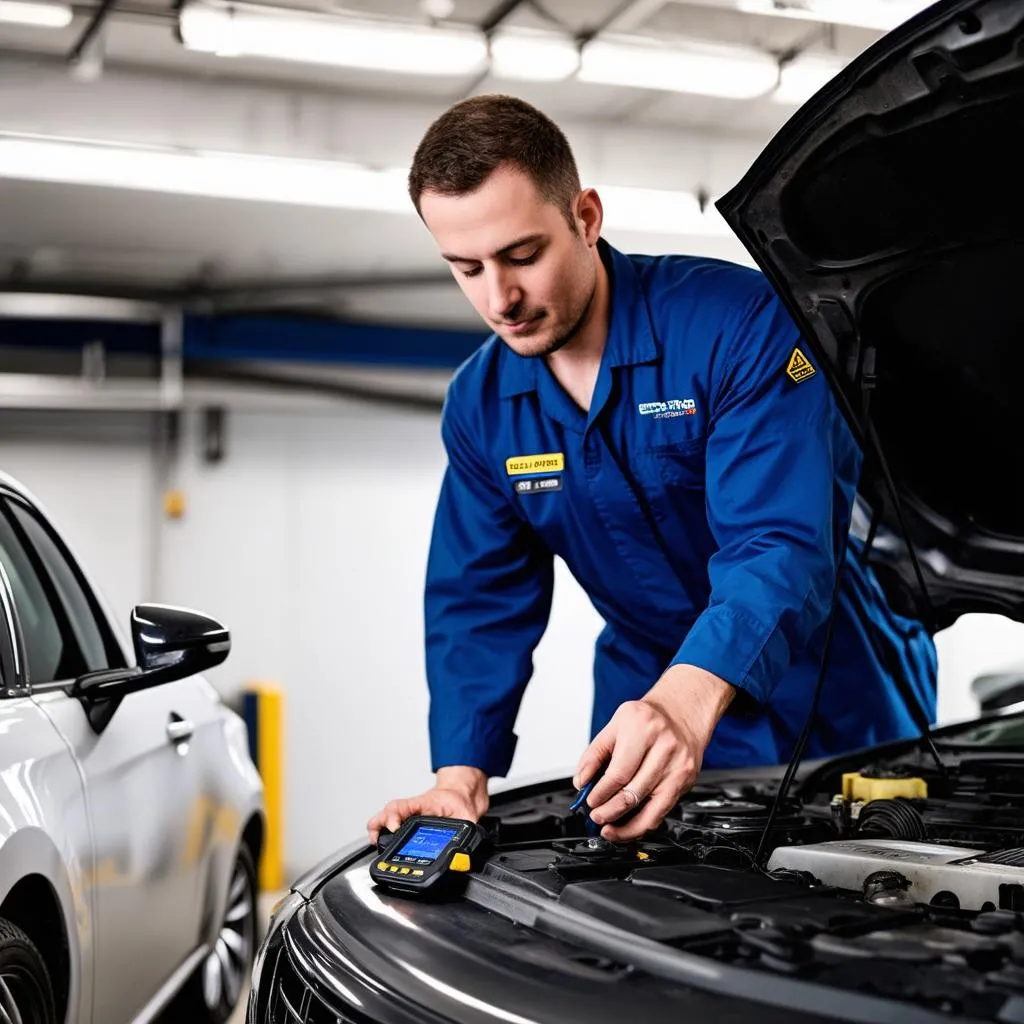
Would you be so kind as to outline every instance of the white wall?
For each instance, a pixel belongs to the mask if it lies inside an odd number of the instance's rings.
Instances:
[[[391,797],[410,795],[430,785],[422,631],[422,585],[434,504],[444,463],[436,414],[352,404],[340,405],[338,413],[233,413],[228,418],[226,459],[217,465],[203,463],[194,419],[188,422],[176,483],[185,490],[187,515],[162,531],[161,570],[163,600],[199,607],[224,621],[233,633],[233,654],[210,678],[227,695],[252,678],[275,681],[286,691],[286,861],[290,872],[300,871],[360,832],[369,816]],[[520,777],[572,766],[586,744],[591,702],[591,660],[599,620],[572,579],[562,572],[550,630],[536,656],[537,670],[518,724],[521,741],[512,772]]]
[[[50,515],[108,605],[124,636],[128,636],[130,610],[136,603],[157,598],[152,586],[150,556],[158,526],[152,513],[157,494],[154,474],[152,421],[146,416],[126,413],[81,415],[0,411],[0,469],[27,487]]]

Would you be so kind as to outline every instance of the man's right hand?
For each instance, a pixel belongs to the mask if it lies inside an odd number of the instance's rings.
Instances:
[[[479,769],[468,766],[449,766],[438,769],[435,786],[417,796],[391,801],[366,824],[371,844],[376,845],[382,827],[395,832],[408,817],[419,815],[460,818],[476,822],[487,811],[489,804],[486,774]]]

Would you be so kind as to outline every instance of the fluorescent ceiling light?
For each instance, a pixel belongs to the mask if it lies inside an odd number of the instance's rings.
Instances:
[[[795,106],[800,106],[813,96],[843,69],[844,65],[842,61],[805,57],[801,57],[783,66],[778,87],[772,94],[772,100],[779,103]]]
[[[380,21],[356,21],[338,16],[289,12],[281,8],[246,6],[226,7],[202,0],[185,4],[179,16],[179,32],[186,48],[226,56],[251,56],[407,74],[427,74],[464,76],[490,70],[500,78],[529,81],[562,81],[574,76],[582,82],[743,99],[769,94],[778,83],[778,66],[773,56],[754,48],[680,42],[669,45],[648,39],[594,39],[580,48],[568,36],[542,31],[502,30],[488,43],[481,31]]]
[[[343,19],[339,17],[284,12],[280,9],[239,6],[230,8],[198,3],[185,5],[179,16],[179,29],[185,48],[227,56],[251,56],[407,74],[466,75],[486,68],[487,46],[482,33],[445,28]]]
[[[628,42],[596,39],[583,46],[579,80],[585,82],[681,92],[735,99],[749,99],[769,93],[778,83],[779,70],[774,58],[760,50],[698,45],[659,46],[653,40]]]
[[[72,22],[72,10],[70,5],[51,3],[37,3],[26,0],[0,0],[0,22],[51,28],[64,28]]]
[[[929,6],[932,0],[737,0],[737,9],[746,13],[819,21],[888,32]]]
[[[491,41],[491,72],[498,77],[516,80],[541,81],[561,81],[570,77],[579,69],[580,57],[578,46],[568,37],[537,33],[511,32],[498,32]]]
[[[407,192],[407,169],[375,170],[351,163],[256,156],[202,151],[186,152],[30,136],[0,135],[0,178],[110,187],[225,199],[408,214],[415,212]],[[703,213],[696,197],[688,192],[598,185],[605,206],[605,221],[608,228],[671,235],[728,235],[728,227],[710,203]]]
[[[204,151],[189,152],[11,136],[0,138],[0,177],[51,182],[103,186],[229,199],[406,213],[410,204],[406,188],[406,171],[398,169],[377,171],[357,165],[327,161],[274,158]]]

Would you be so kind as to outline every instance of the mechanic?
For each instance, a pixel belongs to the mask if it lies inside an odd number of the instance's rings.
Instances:
[[[862,454],[810,349],[761,272],[729,262],[688,256],[626,256],[602,238],[603,203],[595,189],[582,187],[568,139],[544,113],[513,96],[482,95],[457,103],[432,124],[418,146],[408,180],[412,201],[469,301],[495,333],[457,370],[448,390],[441,426],[448,460],[436,511],[425,585],[426,664],[430,697],[429,730],[435,785],[416,797],[392,801],[367,823],[371,841],[415,813],[479,819],[489,807],[488,779],[508,774],[516,742],[514,723],[532,668],[532,653],[549,623],[554,555],[562,558],[606,623],[596,643],[591,737],[573,779],[578,788],[606,766],[588,801],[605,838],[625,842],[655,827],[697,779],[699,769],[779,764],[788,761],[811,708],[839,561],[845,561],[823,695],[805,757],[822,756],[916,734],[915,724],[891,679],[902,671],[932,721],[935,712],[937,663],[933,641],[922,624],[893,613],[849,530]]]

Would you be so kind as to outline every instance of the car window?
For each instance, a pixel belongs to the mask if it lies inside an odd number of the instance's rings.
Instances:
[[[88,670],[93,670],[108,667],[104,640],[86,593],[65,557],[58,549],[51,535],[34,516],[20,505],[12,504],[10,508],[13,515],[24,529],[29,541],[42,560],[58,592],[75,638],[81,650]]]
[[[957,730],[942,738],[943,742],[957,746],[972,746],[1008,748],[1024,748],[1024,714],[1002,717],[967,726],[963,731]]]
[[[38,684],[74,678],[88,671],[108,667],[107,647],[88,598],[74,571],[48,532],[31,513],[16,503],[4,503],[0,517],[0,557],[10,580],[24,642],[29,683]]]

